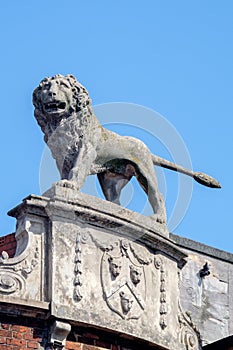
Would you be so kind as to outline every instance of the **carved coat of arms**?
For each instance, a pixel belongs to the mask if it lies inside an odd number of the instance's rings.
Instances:
[[[103,255],[101,263],[101,276],[104,299],[111,310],[118,314],[118,315],[124,319],[138,319],[141,315],[145,308],[146,298],[146,281],[144,267],[143,265],[149,263],[138,257],[129,242],[125,240],[120,240],[112,250],[106,250]]]

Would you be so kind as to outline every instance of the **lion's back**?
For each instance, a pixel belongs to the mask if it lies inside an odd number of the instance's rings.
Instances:
[[[134,137],[128,136],[123,136],[109,130],[103,128],[103,132],[101,136],[101,139],[97,147],[97,157],[102,160],[108,161],[112,159],[127,159],[133,161],[139,157],[143,154],[147,157],[150,152],[148,148],[145,143],[138,139]]]

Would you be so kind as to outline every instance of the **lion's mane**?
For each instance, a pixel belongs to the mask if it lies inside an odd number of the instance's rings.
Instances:
[[[56,160],[60,172],[62,177],[63,178],[67,176],[67,172],[72,168],[72,163],[80,148],[80,144],[84,136],[84,135],[89,136],[94,122],[94,114],[91,105],[91,100],[85,87],[80,84],[73,75],[69,75],[63,76],[59,74],[52,77],[43,79],[33,93],[33,103],[35,108],[34,115],[44,134],[44,140],[48,145],[52,152],[53,156]],[[41,97],[41,90],[52,80],[58,80],[65,81],[66,85],[69,86],[72,96],[72,100],[67,113],[62,114],[60,118],[49,119],[44,112]],[[57,140],[63,139],[63,145],[59,144]]]
[[[93,113],[91,106],[91,100],[85,87],[80,84],[73,75],[68,75],[64,76],[57,74],[55,76],[43,79],[33,93],[33,102],[35,109],[34,113],[38,123],[46,137],[48,138],[55,129],[59,126],[61,126],[65,121],[68,128],[69,124],[72,126],[71,130],[78,128],[80,132],[80,126],[85,125],[88,121],[87,122],[88,115]],[[68,113],[62,116],[62,118],[55,121],[49,121],[46,117],[43,112],[43,108],[41,98],[41,92],[45,85],[49,83],[52,80],[64,80],[69,87],[72,92],[72,101]]]

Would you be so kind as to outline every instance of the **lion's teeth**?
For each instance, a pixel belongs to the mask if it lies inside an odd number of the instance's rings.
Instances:
[[[65,102],[49,102],[45,104],[45,108],[46,110],[61,109],[65,109],[66,105]]]

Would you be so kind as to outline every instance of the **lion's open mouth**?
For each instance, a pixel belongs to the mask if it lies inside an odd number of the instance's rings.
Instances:
[[[54,102],[49,102],[44,104],[44,108],[46,112],[57,112],[63,110],[65,110],[66,106],[66,103],[64,102],[60,102],[52,101]]]

